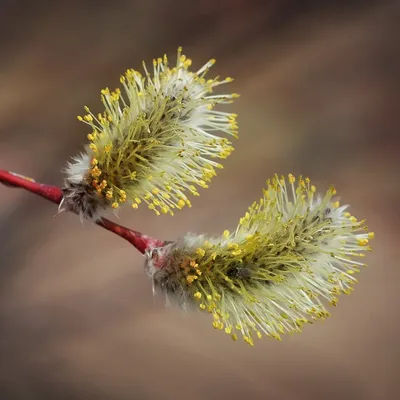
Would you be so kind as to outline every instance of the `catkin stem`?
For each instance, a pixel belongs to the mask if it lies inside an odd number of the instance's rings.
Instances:
[[[63,198],[63,191],[58,187],[36,182],[32,179],[4,170],[0,170],[0,182],[6,186],[24,189],[42,197],[59,205]],[[147,249],[164,245],[164,241],[149,237],[139,232],[117,224],[109,220],[103,218],[96,222],[97,225],[107,230],[112,232],[131,243],[140,253],[144,254]]]

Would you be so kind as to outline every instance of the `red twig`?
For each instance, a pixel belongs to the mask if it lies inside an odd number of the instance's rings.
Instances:
[[[59,205],[63,197],[63,191],[58,187],[39,183],[30,178],[4,170],[0,170],[0,182],[7,186],[11,187],[22,188],[42,197]],[[161,246],[166,242],[149,237],[141,233],[115,223],[109,220],[103,218],[96,222],[97,225],[112,232],[128,241],[139,251],[143,254],[145,253],[146,249]]]

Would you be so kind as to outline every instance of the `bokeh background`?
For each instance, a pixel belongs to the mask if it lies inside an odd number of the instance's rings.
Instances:
[[[226,0],[48,1],[0,1],[0,167],[26,174],[51,184],[62,184],[61,170],[68,157],[78,152],[86,139],[87,128],[76,120],[85,105],[100,111],[99,90],[105,86],[116,87],[125,68],[139,68],[140,62],[167,53],[173,58],[179,44],[198,67],[212,57],[218,58],[213,73],[236,78],[232,86],[242,96],[231,109],[238,112],[241,134],[235,150],[209,189],[193,200],[193,206],[172,217],[157,217],[145,209],[120,213],[121,222],[159,238],[174,239],[188,231],[217,233],[233,227],[251,202],[259,197],[266,178],[277,172],[309,175],[322,191],[333,182],[344,202],[352,204],[352,213],[366,219],[377,237],[355,293],[342,299],[331,318],[281,342],[262,340],[254,349],[213,329],[207,314],[184,315],[174,308],[165,309],[163,297],[153,299],[149,279],[143,274],[141,257],[130,245],[114,235],[65,213],[55,217],[57,207],[23,191],[0,187],[0,400],[79,399],[85,400],[210,399],[326,400],[379,399],[399,399],[399,201],[400,145],[399,134],[399,1]]]

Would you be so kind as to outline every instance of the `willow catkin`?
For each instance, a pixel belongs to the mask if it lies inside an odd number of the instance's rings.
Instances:
[[[254,345],[254,338],[265,336],[280,339],[282,334],[300,331],[304,324],[330,316],[325,304],[337,305],[339,294],[349,294],[356,281],[354,275],[365,264],[355,259],[364,256],[365,251],[370,250],[368,242],[375,235],[367,231],[365,224],[346,212],[347,206],[340,206],[339,202],[332,200],[336,192],[332,186],[323,197],[316,194],[316,190],[308,178],[300,178],[296,186],[294,175],[289,175],[288,181],[283,177],[276,176],[269,180],[262,199],[250,207],[234,232],[225,231],[220,237],[189,234],[181,240],[159,248],[149,249],[146,254],[146,269],[153,282],[154,288],[163,291],[169,299],[174,299],[185,308],[194,306],[212,314],[214,328],[223,330],[235,340],[241,335],[248,344]]]
[[[190,69],[192,62],[182,54],[179,47],[176,66],[170,67],[166,56],[153,60],[153,70],[151,75],[143,62],[144,74],[130,68],[121,78],[122,90],[111,91],[107,88],[102,91],[101,99],[106,111],[95,116],[86,106],[87,115],[77,118],[91,128],[88,138],[90,142],[83,153],[71,160],[66,169],[66,183],[63,207],[78,212],[83,218],[97,218],[107,206],[115,209],[127,202],[135,209],[143,202],[157,214],[173,214],[175,210],[192,205],[186,194],[199,195],[197,187],[208,188],[208,183],[216,174],[216,169],[223,167],[216,159],[225,159],[233,150],[232,144],[224,135],[238,136],[237,115],[214,109],[218,105],[232,102],[238,94],[213,94],[217,86],[231,82],[232,78],[221,79],[215,78],[207,79],[206,75],[216,60],[211,60],[194,73]]]

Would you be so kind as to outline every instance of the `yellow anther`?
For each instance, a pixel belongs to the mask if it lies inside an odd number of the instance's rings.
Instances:
[[[251,337],[247,336],[244,336],[243,338],[245,342],[251,346],[254,346],[254,343]]]
[[[279,334],[275,333],[271,333],[271,337],[277,340],[282,341],[281,336]]]
[[[91,171],[91,176],[97,178],[102,174],[102,172],[98,167],[97,165],[93,167]]]
[[[331,305],[336,307],[339,301],[338,298],[335,297],[331,299],[330,302]]]
[[[198,279],[199,278],[195,275],[190,275],[186,277],[187,282],[190,284],[192,284],[194,281]]]
[[[208,186],[204,180],[200,180],[198,183],[199,186],[203,188],[208,188]]]
[[[223,233],[223,237],[226,239],[230,236],[230,232],[227,230],[226,229]]]
[[[104,150],[106,154],[110,152],[112,148],[113,147],[111,143],[108,143],[104,148]]]
[[[132,172],[130,175],[130,179],[133,180],[135,179],[137,175],[136,171]]]
[[[195,294],[194,292],[194,297],[197,299],[201,299],[202,295],[200,292],[196,292]]]
[[[205,250],[201,248],[198,248],[196,251],[196,255],[197,253],[200,257],[200,258],[204,257],[205,253]]]
[[[136,203],[132,203],[132,207],[133,209],[137,209],[138,208],[138,204]]]
[[[119,206],[120,205],[116,202],[113,202],[111,206],[112,208],[117,209]]]

